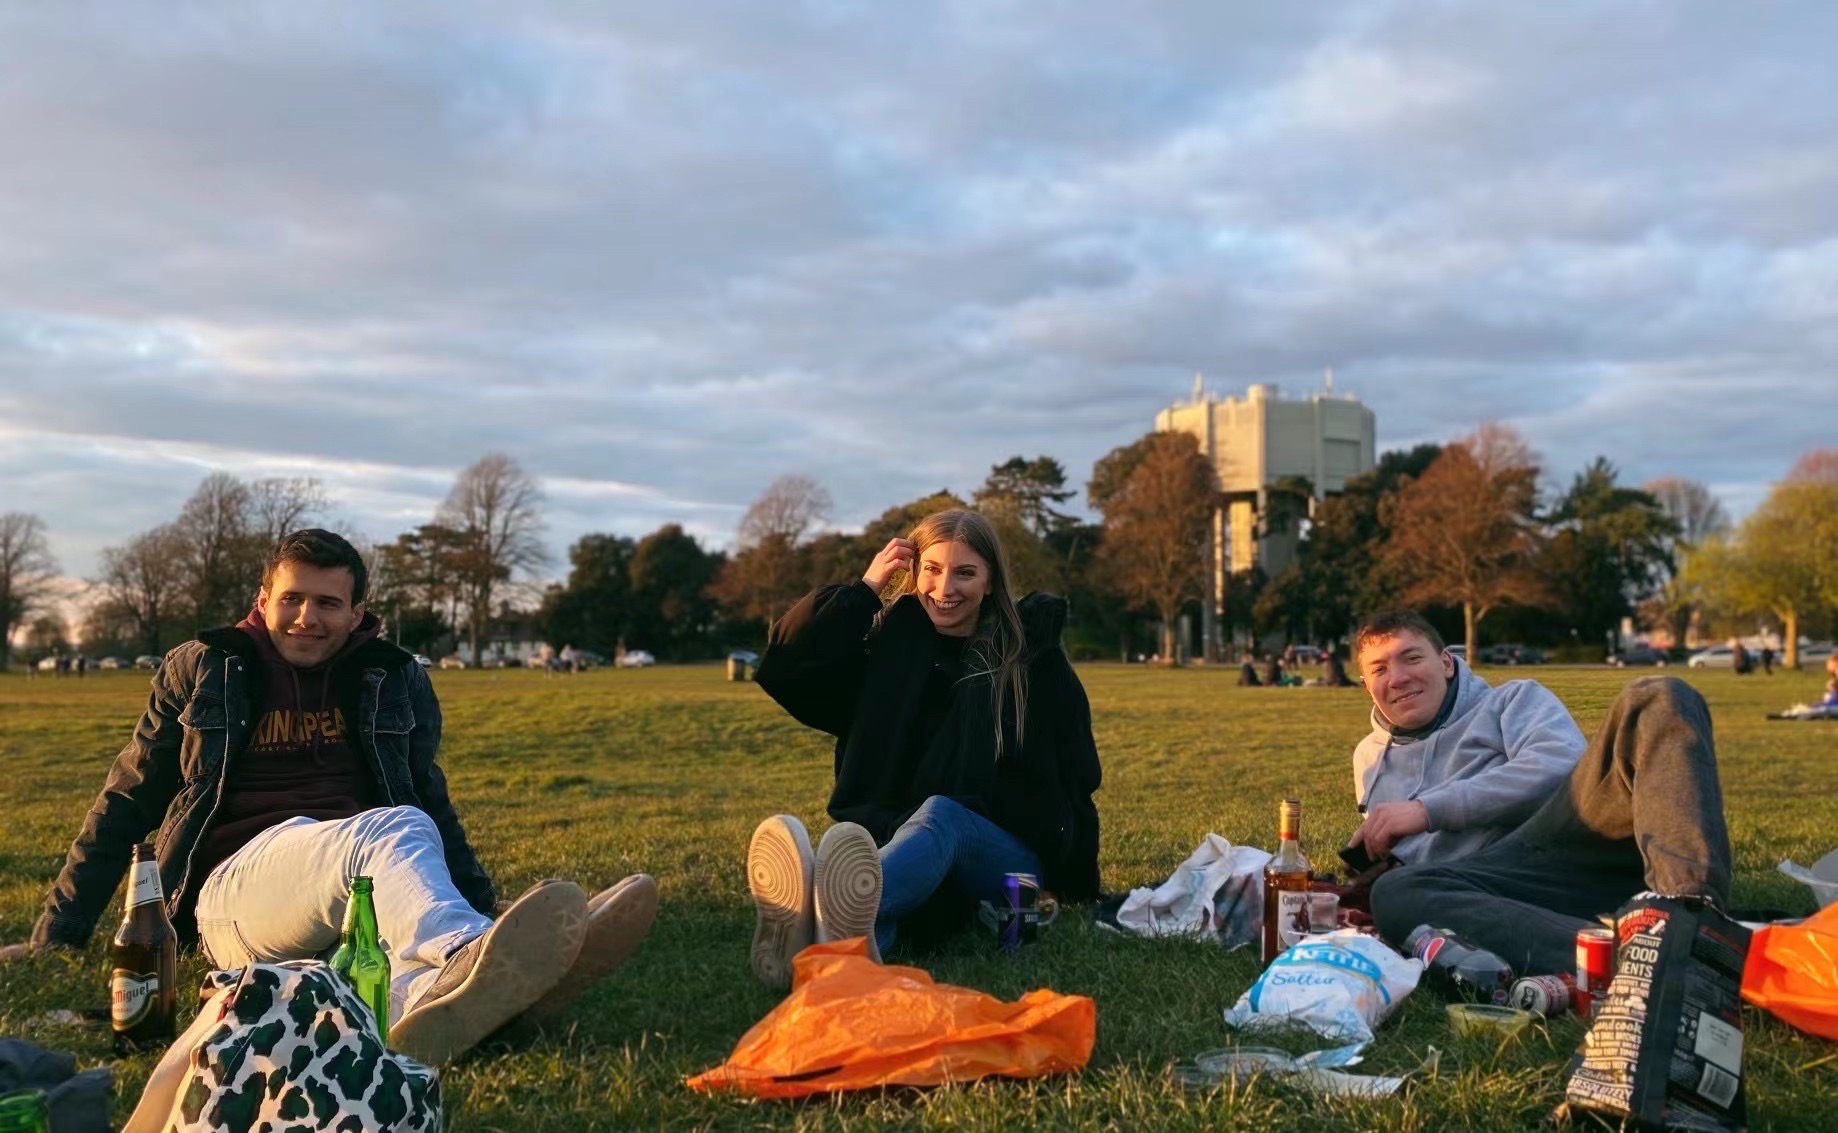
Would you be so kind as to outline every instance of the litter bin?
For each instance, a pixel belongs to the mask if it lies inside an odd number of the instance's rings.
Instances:
[[[750,652],[735,652],[727,656],[727,680],[734,682],[752,681],[758,656]]]

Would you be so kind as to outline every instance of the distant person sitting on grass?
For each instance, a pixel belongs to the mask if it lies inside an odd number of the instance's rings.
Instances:
[[[1355,687],[1357,683],[1349,678],[1341,654],[1341,646],[1335,644],[1327,653],[1321,682],[1323,687]]]
[[[836,736],[830,827],[814,855],[802,823],[782,814],[761,822],[750,841],[746,872],[759,917],[750,957],[754,972],[770,986],[789,986],[792,956],[812,941],[866,936],[875,957],[893,944],[897,930],[926,936],[957,928],[981,900],[1002,901],[1005,873],[1028,872],[1064,901],[1086,900],[1098,894],[1098,814],[1091,798],[1102,778],[1086,695],[1060,643],[1067,604],[1044,593],[1013,600],[1004,554],[991,523],[974,512],[953,509],[928,516],[904,539],[891,539],[856,582],[824,587],[802,599],[773,626],[755,681],[799,722]],[[902,578],[898,597],[883,606],[881,592],[894,578]]]
[[[1587,743],[1563,704],[1538,682],[1518,679],[1493,688],[1447,651],[1437,631],[1416,613],[1390,610],[1367,619],[1353,643],[1373,705],[1371,734],[1354,750],[1355,793],[1364,819],[1352,838],[1376,861],[1393,853],[1406,864],[1381,875],[1371,893],[1371,909],[1381,934],[1396,946],[1420,923],[1447,928],[1505,959],[1524,975],[1571,970],[1576,933],[1641,891],[1702,898],[1727,908],[1732,864],[1707,706],[1693,688],[1672,677],[1635,680],[1620,693],[1595,737]]]
[[[324,956],[338,943],[352,874],[373,878],[379,933],[391,955],[390,1046],[428,1064],[455,1057],[512,1019],[547,1020],[637,948],[656,913],[656,888],[649,876],[637,874],[588,902],[574,882],[543,881],[496,918],[496,892],[467,839],[437,760],[442,714],[427,675],[412,654],[382,639],[379,618],[364,609],[367,568],[350,542],[327,530],[307,529],[285,536],[266,565],[254,607],[242,623],[208,631],[172,651],[154,675],[148,706],[84,820],[32,934],[30,949],[82,948],[104,915],[136,844],[153,833],[165,903],[182,941],[200,943],[218,967]]]

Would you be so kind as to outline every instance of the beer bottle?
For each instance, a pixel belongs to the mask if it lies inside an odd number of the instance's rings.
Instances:
[[[1262,964],[1266,967],[1285,949],[1308,932],[1308,896],[1310,863],[1299,847],[1299,831],[1302,803],[1291,798],[1281,803],[1279,809],[1279,849],[1264,869]]]
[[[379,941],[371,877],[359,875],[352,878],[339,945],[331,960],[331,967],[350,982],[359,996],[372,1009],[379,1039],[387,1041],[391,980],[389,958]]]
[[[176,1035],[177,938],[165,908],[153,844],[141,843],[134,846],[124,918],[111,944],[111,1019],[117,1054],[166,1046]]]

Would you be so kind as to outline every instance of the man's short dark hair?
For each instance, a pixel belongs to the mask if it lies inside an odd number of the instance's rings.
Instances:
[[[367,569],[361,556],[354,546],[340,535],[324,529],[310,528],[293,532],[281,538],[265,567],[261,582],[264,589],[269,586],[278,567],[284,563],[304,564],[324,569],[344,567],[351,573],[353,580],[351,604],[355,606],[365,600],[367,583]]]
[[[1356,657],[1370,640],[1394,637],[1404,631],[1414,632],[1425,638],[1439,654],[1447,648],[1443,638],[1430,622],[1415,611],[1401,608],[1390,608],[1368,615],[1362,622],[1354,638],[1353,646]]]

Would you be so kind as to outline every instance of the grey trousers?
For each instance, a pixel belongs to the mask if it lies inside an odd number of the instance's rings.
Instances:
[[[1370,894],[1374,919],[1383,937],[1397,946],[1420,923],[1446,928],[1505,959],[1522,975],[1574,971],[1576,932],[1644,890],[1670,896],[1705,896],[1727,910],[1731,875],[1731,854],[1713,748],[1710,713],[1699,693],[1674,677],[1647,677],[1632,683],[1621,693],[1572,774],[1567,789],[1555,794],[1519,828],[1485,849],[1449,863],[1400,867],[1382,875]]]

